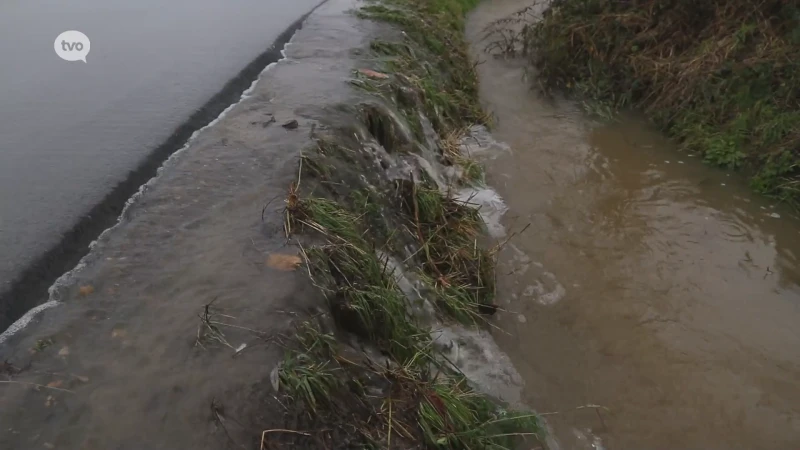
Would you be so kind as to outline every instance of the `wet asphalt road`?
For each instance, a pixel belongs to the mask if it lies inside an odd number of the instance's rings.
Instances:
[[[102,229],[95,220],[102,216],[115,216],[125,199],[125,188],[110,196],[113,188],[129,178],[130,172],[147,161],[199,108],[206,107],[205,114],[197,114],[166,147],[159,149],[159,159],[178,147],[191,131],[206,124],[256,77],[243,79],[208,111],[209,100],[253,61],[263,55],[287,28],[318,4],[321,0],[240,0],[229,2],[172,0],[108,1],[86,0],[29,2],[14,0],[0,4],[0,148],[0,331],[29,307],[46,300],[45,286],[77,260],[75,252]],[[92,41],[87,63],[61,61],[52,49],[55,38],[65,30],[81,30]],[[145,180],[128,179],[127,192]],[[24,283],[13,284],[24,275]]]

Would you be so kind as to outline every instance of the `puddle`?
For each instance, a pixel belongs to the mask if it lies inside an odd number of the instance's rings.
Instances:
[[[518,0],[483,2],[471,17],[468,31],[479,59],[482,101],[498,118],[492,134],[511,148],[481,157],[487,167],[487,183],[498,191],[509,209],[501,221],[508,235],[520,231],[501,252],[498,270],[498,298],[507,311],[498,313],[497,325],[510,333],[493,333],[501,349],[509,354],[525,383],[522,401],[546,415],[555,437],[550,446],[564,449],[703,448],[791,449],[800,441],[800,301],[799,272],[800,222],[794,213],[752,194],[738,178],[702,164],[696,156],[681,152],[636,117],[625,117],[610,126],[591,122],[574,103],[545,99],[527,88],[532,80],[523,63],[492,58],[478,52],[477,36],[485,25],[526,5]]]

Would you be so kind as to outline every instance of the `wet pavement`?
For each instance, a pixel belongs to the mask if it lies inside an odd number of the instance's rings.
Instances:
[[[328,107],[347,100],[354,92],[347,82],[353,67],[351,48],[366,46],[369,25],[344,12],[353,7],[352,1],[329,1],[310,17],[287,49],[287,58],[265,72],[251,93],[216,124],[200,132],[187,149],[169,160],[162,172],[132,204],[117,227],[104,234],[84,263],[57,291],[63,303],[42,313],[32,324],[0,346],[0,373],[13,383],[0,383],[0,449],[201,449],[256,448],[263,423],[255,419],[271,412],[263,409],[259,400],[269,393],[269,375],[284,353],[277,343],[282,335],[292,335],[292,318],[303,317],[323,303],[304,275],[273,263],[298,252],[286,243],[283,227],[282,201],[291,182],[297,179],[297,163],[301,148],[310,143],[309,133]],[[299,127],[289,130],[279,125],[297,119]],[[209,332],[208,321],[215,322],[222,336]]]
[[[501,348],[508,353],[525,381],[524,403],[546,414],[560,449],[796,449],[800,439],[800,302],[800,221],[790,211],[752,194],[741,179],[705,165],[695,156],[682,152],[636,117],[623,117],[610,125],[591,121],[571,101],[545,99],[529,88],[535,76],[522,62],[497,59],[482,53],[479,38],[483,26],[524,6],[525,1],[499,0],[481,4],[471,18],[468,30],[478,58],[483,102],[497,117],[494,136],[511,148],[486,160],[489,184],[496,188],[510,208],[503,221],[510,233],[530,227],[512,238],[502,252],[498,272],[498,295],[507,311],[498,315],[498,325],[511,334],[494,333]]]
[[[192,132],[205,125],[236,100],[270,61],[270,48],[287,28],[317,5],[321,0],[239,0],[235,5],[211,1],[103,0],[42,0],[34,3],[14,0],[0,4],[0,57],[4,61],[0,76],[0,332],[31,307],[47,300],[47,287],[59,276],[72,267],[102,230],[113,224],[125,202],[171,152],[182,146]],[[61,32],[74,29],[84,32],[92,42],[86,63],[59,60],[52,45]]]

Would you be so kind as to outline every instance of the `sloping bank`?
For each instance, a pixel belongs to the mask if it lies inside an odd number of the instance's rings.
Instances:
[[[464,14],[475,0],[393,0],[368,4],[355,13],[363,19],[392,23],[394,31],[357,52],[370,64],[354,72],[351,85],[363,94],[359,103],[330,109],[328,116],[312,133],[314,144],[304,152],[285,204],[285,232],[298,243],[310,281],[324,293],[330,312],[298,325],[296,342],[271,377],[283,413],[261,437],[262,448],[378,448],[504,449],[542,436],[536,415],[508,410],[491,393],[501,363],[487,361],[489,368],[470,366],[470,351],[501,358],[485,329],[494,307],[494,253],[488,231],[502,232],[490,223],[503,205],[483,184],[481,168],[469,159],[464,141],[486,142],[485,128],[478,126],[486,119],[477,102],[477,80],[463,40]]]
[[[634,1],[598,0],[555,0],[548,3],[537,1],[518,17],[529,23],[524,37],[545,84],[564,89],[599,103],[604,108],[632,107],[644,110],[653,121],[695,153],[701,154],[707,162],[731,169],[740,169],[749,174],[752,187],[759,192],[800,206],[800,44],[800,9],[796,2],[777,0],[754,2],[743,0],[717,0],[705,2],[690,0],[656,0]],[[543,18],[527,19],[544,9]]]

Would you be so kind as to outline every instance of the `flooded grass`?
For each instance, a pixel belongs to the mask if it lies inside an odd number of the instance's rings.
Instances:
[[[310,322],[302,325],[275,378],[287,416],[297,417],[298,430],[266,430],[261,441],[292,443],[293,448],[347,448],[512,449],[519,441],[542,438],[542,429],[536,415],[507,411],[500,403],[476,391],[464,374],[436,349],[431,334],[431,325],[423,320],[419,308],[400,287],[392,258],[403,261],[405,267],[416,267],[424,299],[437,306],[440,320],[476,325],[484,314],[493,312],[494,262],[491,254],[480,242],[485,228],[479,212],[437,184],[418,162],[418,153],[434,152],[432,164],[460,166],[464,185],[482,180],[481,168],[458,150],[466,126],[486,120],[477,102],[476,75],[467,55],[462,33],[464,12],[475,2],[454,0],[393,0],[367,6],[359,12],[362,17],[390,22],[406,31],[403,41],[374,40],[371,50],[382,57],[378,66],[357,73],[352,84],[382,102],[364,102],[351,111],[358,130],[329,128],[315,135],[317,146],[304,153],[297,182],[291,185],[285,208],[287,236],[299,239],[309,280],[325,295],[332,323],[338,332],[359,337],[362,346],[360,352]],[[392,177],[374,166],[380,158],[382,169],[403,163],[411,173],[400,171]],[[426,139],[422,120],[429,119],[436,133],[434,149]],[[380,146],[380,151],[358,137],[361,133]]]
[[[546,6],[539,1],[493,27],[497,50],[506,51],[522,47],[529,51],[546,88],[564,89],[585,100],[589,111],[606,116],[620,108],[634,107],[646,111],[651,119],[693,152],[701,154],[708,163],[731,169],[741,169],[750,174],[751,186],[757,191],[798,206],[800,166],[800,100],[796,94],[800,86],[800,10],[795,3],[776,0],[756,3],[740,0],[721,0],[698,2],[685,0],[630,2],[606,0],[556,0]],[[509,28],[522,32],[509,34]]]

